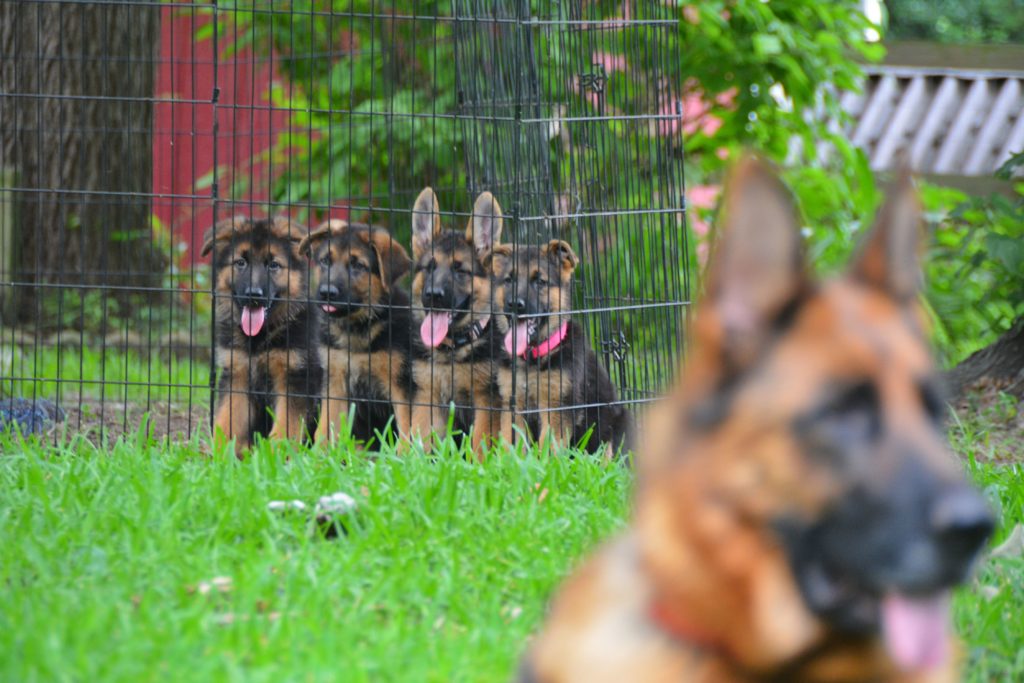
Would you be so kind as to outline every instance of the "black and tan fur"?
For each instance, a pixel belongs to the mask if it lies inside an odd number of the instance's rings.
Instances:
[[[412,244],[415,267],[412,289],[414,325],[417,331],[422,330],[428,315],[449,315],[451,319],[442,342],[431,348],[420,333],[420,350],[414,362],[415,393],[411,434],[427,440],[431,433],[443,433],[447,427],[451,403],[455,403],[454,429],[463,433],[473,432],[474,451],[480,455],[483,442],[501,431],[501,420],[506,418],[496,380],[502,320],[492,312],[491,274],[484,264],[493,246],[499,243],[503,218],[500,205],[490,192],[483,192],[474,203],[473,214],[464,232],[444,229],[441,224],[438,200],[432,189],[425,187],[415,202],[412,218]]]
[[[412,385],[410,299],[396,282],[409,270],[411,262],[404,248],[383,228],[332,220],[321,225],[299,244],[299,253],[310,255],[317,273],[314,294],[320,320],[318,352],[323,372],[323,393],[316,440],[333,439],[337,436],[342,415],[348,416],[353,405],[352,436],[367,443],[392,422],[399,435],[407,435],[411,419],[410,404]]]
[[[501,396],[514,397],[517,430],[540,442],[553,438],[563,444],[579,445],[585,438],[587,451],[596,452],[603,448],[606,454],[630,450],[632,443],[632,416],[623,405],[617,403],[616,390],[587,340],[584,331],[571,317],[573,276],[579,260],[569,244],[559,239],[539,246],[498,245],[494,250],[491,263],[497,288],[496,301],[508,319],[509,330],[502,350],[505,361],[499,375]],[[565,338],[549,352],[533,358],[533,352],[556,332],[563,324],[567,324]],[[516,356],[510,354],[510,340],[519,328],[528,336],[524,350],[516,346]]]
[[[321,375],[318,357],[314,351],[315,319],[309,308],[307,288],[308,268],[306,260],[298,255],[297,246],[308,230],[283,218],[257,220],[235,217],[219,222],[207,236],[201,252],[204,256],[213,252],[215,310],[216,363],[219,371],[214,426],[218,439],[234,439],[238,453],[251,445],[256,434],[272,437],[306,438],[312,428]],[[264,311],[257,334],[246,334],[242,322],[247,309]]]
[[[681,385],[649,417],[637,463],[640,470],[634,518],[628,530],[581,567],[559,591],[546,625],[531,645],[518,680],[533,683],[609,682],[744,683],[757,681],[919,683],[959,680],[950,635],[942,632],[949,589],[964,579],[994,524],[985,500],[969,485],[947,445],[935,370],[917,301],[920,214],[909,179],[892,192],[872,232],[846,276],[821,284],[806,275],[796,216],[784,188],[763,165],[750,160],[740,166],[726,189],[724,222],[708,273],[706,293],[695,315],[690,354]],[[895,619],[897,604],[906,618],[908,603],[938,605],[937,618]]]

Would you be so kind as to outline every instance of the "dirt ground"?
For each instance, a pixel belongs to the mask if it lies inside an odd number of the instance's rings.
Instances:
[[[60,404],[66,414],[64,422],[55,429],[53,434],[84,434],[93,440],[107,439],[113,440],[122,435],[132,435],[138,432],[148,411],[151,434],[158,439],[169,437],[173,440],[186,440],[196,433],[209,434],[210,414],[209,408],[203,404],[184,405],[153,402],[149,406],[123,402],[90,400],[79,402]]]
[[[956,414],[970,428],[980,427],[987,437],[986,442],[978,450],[978,458],[984,457],[990,462],[1009,463],[1024,462],[1024,401],[1016,399],[1004,392],[1005,386],[1001,383],[984,380],[971,387],[970,391],[955,406]]]

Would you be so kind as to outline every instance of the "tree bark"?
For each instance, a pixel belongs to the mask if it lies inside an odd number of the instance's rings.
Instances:
[[[954,396],[958,398],[980,381],[985,380],[998,383],[1001,389],[1019,398],[1024,398],[1024,316],[1017,318],[1009,330],[993,343],[971,355],[947,373],[947,379]]]
[[[61,290],[31,285],[58,284],[76,287],[74,301],[86,288],[143,288],[157,286],[168,256],[155,247],[151,217],[153,97],[160,14],[158,5],[134,5],[129,2],[100,3],[0,2],[0,171],[13,180],[15,248],[6,258],[11,280],[26,286],[13,288],[18,295],[13,313],[24,322],[42,316],[41,299],[58,296]],[[126,297],[132,289],[117,289],[118,296]]]

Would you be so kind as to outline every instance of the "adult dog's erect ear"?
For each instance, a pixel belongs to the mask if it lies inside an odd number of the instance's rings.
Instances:
[[[723,208],[717,231],[717,239],[708,269],[704,309],[714,315],[720,328],[722,348],[734,362],[743,362],[765,340],[777,318],[806,286],[807,280],[797,217],[789,192],[771,169],[758,159],[747,158],[736,167],[727,183]]]
[[[849,274],[853,279],[885,292],[898,301],[905,302],[913,299],[919,290],[921,280],[920,265],[920,255],[923,247],[922,230],[923,222],[920,206],[910,173],[904,169],[890,188],[885,202],[879,211],[874,225],[862,244]]]

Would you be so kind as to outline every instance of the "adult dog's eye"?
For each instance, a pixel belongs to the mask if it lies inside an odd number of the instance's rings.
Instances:
[[[919,386],[919,391],[923,407],[930,421],[934,424],[941,427],[944,425],[949,413],[949,408],[946,402],[945,396],[941,388],[930,382],[922,382]]]
[[[240,269],[246,267],[247,263],[246,259],[240,257],[234,260],[233,265],[236,268]]]
[[[852,386],[840,393],[820,410],[815,419],[820,426],[825,428],[834,440],[841,442],[876,440],[881,433],[881,421],[879,397],[875,385],[865,382]]]
[[[282,264],[275,259],[271,259],[267,265],[268,269],[272,271],[276,271],[282,268]]]

